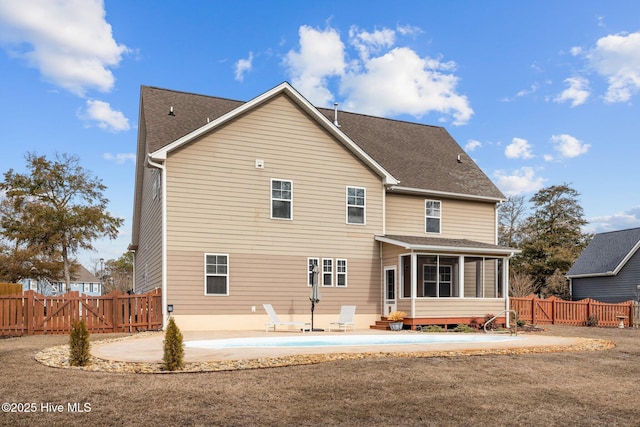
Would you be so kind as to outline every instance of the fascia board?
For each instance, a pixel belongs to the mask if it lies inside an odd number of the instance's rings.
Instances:
[[[384,243],[388,243],[406,249],[416,251],[431,251],[442,252],[447,251],[452,252],[460,252],[478,254],[486,254],[507,255],[511,256],[521,252],[521,250],[513,249],[508,250],[488,248],[465,247],[451,246],[427,245],[411,244],[393,239],[385,238],[387,237],[376,236],[375,239]]]

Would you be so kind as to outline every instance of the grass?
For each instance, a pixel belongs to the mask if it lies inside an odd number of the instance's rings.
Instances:
[[[32,357],[39,349],[67,343],[68,336],[35,336],[0,340],[0,397],[2,402],[37,403],[38,412],[1,414],[1,425],[41,425],[64,426],[107,425],[342,426],[370,426],[387,425],[418,426],[500,426],[539,425],[622,426],[637,425],[640,419],[640,408],[637,404],[640,388],[640,329],[551,327],[547,334],[607,339],[616,342],[616,348],[606,351],[516,355],[500,355],[413,359],[395,358],[341,361],[312,365],[231,372],[157,375],[106,373],[44,367]],[[74,402],[90,404],[91,412],[68,413],[66,405]],[[44,413],[39,406],[48,402],[65,405],[62,413]],[[114,337],[94,334],[92,340]]]

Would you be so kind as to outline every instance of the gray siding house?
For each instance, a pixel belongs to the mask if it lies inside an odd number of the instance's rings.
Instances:
[[[576,300],[589,298],[608,303],[617,303],[636,299],[640,288],[640,228],[634,228],[625,230],[596,234],[593,239],[567,273],[567,278],[569,279],[572,298]]]

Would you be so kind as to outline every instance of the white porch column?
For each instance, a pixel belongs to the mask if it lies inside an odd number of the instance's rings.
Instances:
[[[458,292],[459,298],[464,298],[464,279],[465,281],[464,274],[464,256],[459,256],[458,267],[459,272],[458,274],[459,278],[458,283]]]
[[[417,270],[418,266],[417,265],[417,254],[413,253],[411,255],[411,313],[410,317],[416,317],[416,308],[417,286],[417,276],[418,278]]]
[[[505,298],[505,309],[510,310],[509,287],[509,265],[510,257],[505,257],[503,263],[502,291]],[[508,311],[506,313],[506,327],[509,328],[510,326],[510,319],[511,313]]]

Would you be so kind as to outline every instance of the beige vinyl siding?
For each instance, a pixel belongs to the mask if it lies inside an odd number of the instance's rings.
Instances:
[[[426,300],[416,299],[416,317],[448,318],[449,317],[470,317],[468,316],[483,318],[488,314],[497,314],[506,309],[506,303],[504,299],[487,299],[465,298],[433,298]]]
[[[497,266],[498,262],[497,259],[485,259],[484,266],[484,295],[477,295],[476,280],[476,272],[478,268],[476,262],[465,262],[465,270],[464,277],[465,281],[464,286],[464,297],[473,297],[496,298],[496,288]]]
[[[339,311],[339,304],[357,303],[359,313],[380,305],[380,275],[378,248],[373,236],[382,232],[382,183],[380,178],[323,130],[285,96],[281,96],[169,155],[167,160],[168,298],[176,310],[183,306],[191,314],[207,314],[211,312],[244,313],[252,307],[268,302],[296,310],[309,310],[309,291],[306,285],[307,257],[332,258],[339,258],[348,259],[348,288],[322,288],[323,300],[319,309]],[[230,288],[228,297],[204,296],[203,262],[205,253],[229,254]],[[271,179],[293,181],[293,220],[271,219]],[[346,225],[346,186],[366,187],[366,225]],[[256,160],[264,161],[264,169],[256,168]]]
[[[138,249],[136,253],[135,290],[139,293],[145,293],[162,286],[162,189],[160,185],[157,195],[154,199],[153,190],[154,182],[160,177],[161,182],[160,170],[153,168],[144,168],[144,179],[142,199],[142,208]]]
[[[387,193],[386,198],[386,235],[432,236],[444,238],[462,238],[492,244],[496,243],[495,226],[496,216],[495,203],[490,203],[421,196]],[[441,234],[425,233],[425,203],[427,199],[441,201]]]
[[[310,312],[310,303],[309,298],[311,289],[307,284],[307,255],[292,256],[264,255],[234,253],[229,255],[229,296],[204,296],[204,255],[198,252],[170,251],[168,255],[168,265],[180,265],[181,269],[172,269],[168,274],[169,291],[168,296],[168,303],[174,305],[174,315],[194,315],[249,314],[253,306],[261,311],[264,303],[271,303],[279,314],[297,314]],[[320,287],[321,300],[316,307],[315,313],[324,314],[339,313],[341,305],[356,305],[359,314],[378,313],[380,305],[379,285],[380,281],[379,264],[375,258],[360,259],[356,258],[348,258],[348,287]],[[343,257],[337,248],[335,257]]]

